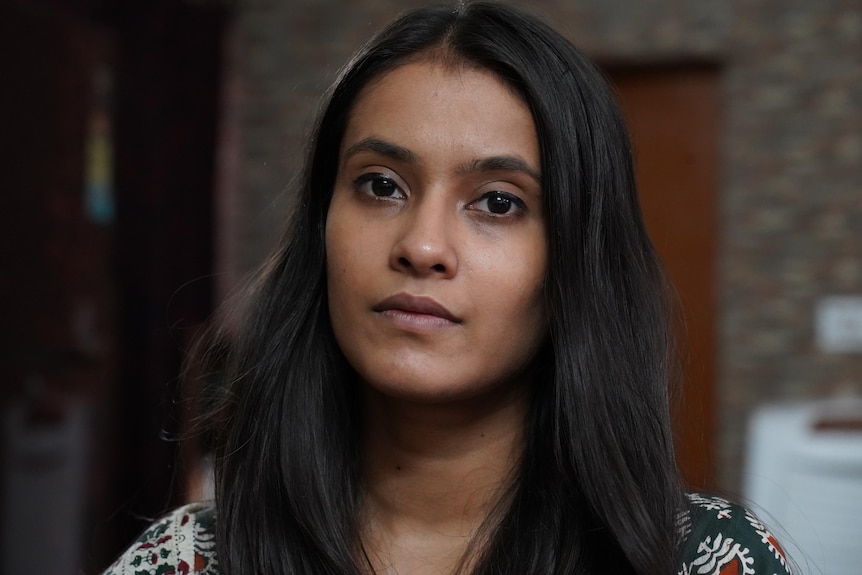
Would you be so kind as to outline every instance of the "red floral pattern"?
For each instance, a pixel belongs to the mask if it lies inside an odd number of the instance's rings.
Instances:
[[[182,507],[153,524],[105,573],[105,575],[218,575],[217,562],[215,555],[215,520],[213,508],[208,505],[197,503]]]

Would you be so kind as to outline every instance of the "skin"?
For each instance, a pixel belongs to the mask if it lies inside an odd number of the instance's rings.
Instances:
[[[516,94],[489,71],[429,59],[403,65],[377,79],[363,90],[352,109],[340,151],[339,169],[326,224],[328,291],[332,325],[338,344],[359,376],[364,392],[363,438],[366,492],[361,540],[377,573],[452,573],[460,563],[467,544],[505,488],[522,448],[529,365],[548,335],[542,290],[547,263],[546,231],[542,209],[538,141],[530,111]]]

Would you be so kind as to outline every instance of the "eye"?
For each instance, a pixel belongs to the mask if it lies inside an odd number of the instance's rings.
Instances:
[[[525,209],[525,205],[523,201],[515,195],[501,191],[492,191],[483,194],[479,200],[470,205],[472,208],[495,215],[514,215],[513,212],[521,211]]]
[[[404,193],[393,179],[382,173],[365,173],[358,177],[353,184],[356,190],[375,197],[382,198],[400,198],[404,197]]]

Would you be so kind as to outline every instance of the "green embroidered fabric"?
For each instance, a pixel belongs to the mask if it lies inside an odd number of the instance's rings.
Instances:
[[[790,575],[791,571],[784,553],[773,535],[754,515],[744,508],[717,497],[689,494],[689,506],[680,513],[678,524],[683,543],[678,575]],[[105,575],[218,575],[218,565],[215,549],[215,532],[216,514],[212,505],[195,503],[177,509],[153,524],[114,564],[105,571]]]

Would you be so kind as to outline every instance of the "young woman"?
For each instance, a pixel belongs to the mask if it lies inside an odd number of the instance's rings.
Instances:
[[[107,573],[338,574],[557,574],[786,573],[784,557],[767,530],[744,510],[719,499],[684,495],[674,461],[666,390],[676,374],[665,279],[640,217],[626,132],[612,95],[594,66],[564,38],[531,17],[497,4],[473,3],[415,11],[399,18],[356,55],[336,83],[316,127],[292,225],[243,309],[239,326],[214,337],[210,358],[227,384],[217,417],[216,502],[183,507],[155,524]]]

